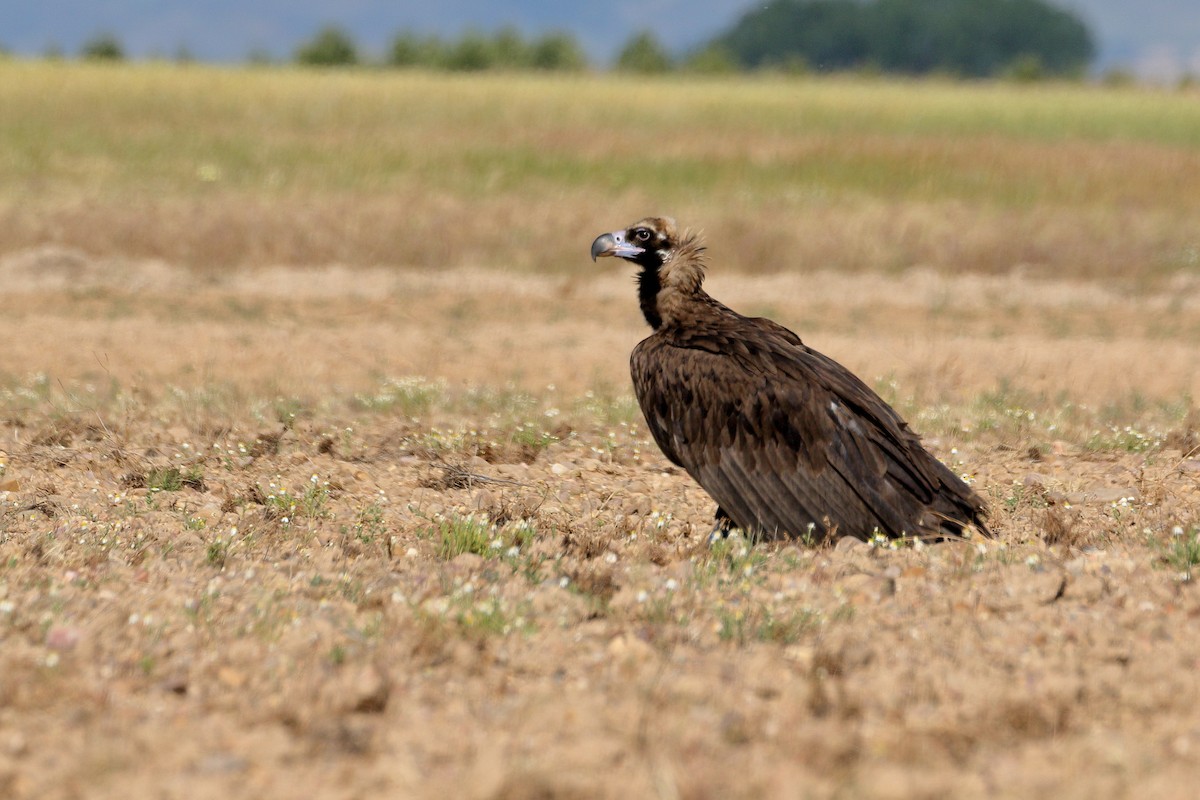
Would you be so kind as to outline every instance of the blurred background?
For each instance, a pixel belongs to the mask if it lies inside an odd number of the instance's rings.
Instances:
[[[442,3],[57,2],[0,10],[0,272],[5,288],[68,289],[42,298],[50,332],[104,317],[158,326],[210,323],[218,342],[190,356],[166,337],[151,359],[152,336],[132,330],[122,345],[99,323],[56,357],[59,374],[99,374],[90,346],[179,381],[201,384],[235,351],[268,383],[291,370],[298,392],[324,397],[328,383],[361,388],[405,374],[470,383],[625,387],[623,355],[645,332],[620,265],[592,266],[586,249],[596,235],[650,214],[669,214],[709,235],[713,291],[750,313],[774,316],[886,385],[895,377],[916,405],[1007,386],[1028,389],[1054,407],[1063,391],[1135,404],[1148,394],[1171,404],[1171,420],[1185,415],[1198,379],[1190,347],[1200,334],[1200,8],[1177,0],[1130,5],[1102,0],[792,0],[777,2]],[[302,333],[274,341],[281,314],[297,326],[317,313],[345,331],[369,313],[379,326],[324,352],[324,378],[311,369],[320,347],[292,356],[256,352],[242,340],[289,350]],[[13,379],[53,363],[42,341],[10,356]],[[29,298],[9,301],[14,339],[27,340]],[[220,299],[201,299],[197,284],[225,292]],[[1155,361],[1172,351],[1171,370]],[[198,329],[179,335],[196,346]]]
[[[596,66],[611,66],[631,37],[648,30],[675,57],[696,52],[755,16],[763,20],[802,3],[753,3],[742,0],[662,0],[650,3],[627,0],[581,3],[558,3],[541,0],[494,2],[487,0],[452,0],[436,4],[361,0],[336,6],[314,1],[262,0],[255,2],[172,0],[154,3],[120,0],[95,3],[84,0],[52,0],[37,4],[9,2],[0,5],[0,45],[24,56],[52,53],[71,54],[107,35],[118,40],[124,53],[131,57],[184,57],[229,63],[252,59],[285,60],[320,28],[334,24],[355,42],[361,57],[387,61],[393,35],[402,32],[453,40],[469,32],[486,34],[507,28],[533,38],[556,32],[571,36],[587,59]],[[1086,26],[1094,46],[1082,66],[1095,73],[1122,71],[1148,80],[1171,81],[1200,73],[1200,9],[1188,0],[1149,0],[1137,4],[1113,0],[1061,0],[1052,4]],[[996,16],[1034,14],[1041,3],[921,2],[893,1],[876,4],[891,7],[891,13],[918,12],[944,18],[973,15],[997,23]],[[825,7],[829,17],[847,2],[808,3]]]
[[[457,2],[442,4],[256,2],[56,2],[0,9],[0,102],[6,110],[0,132],[0,255],[55,244],[85,257],[153,258],[206,271],[275,264],[573,269],[593,227],[666,212],[709,230],[724,262],[744,271],[936,269],[1126,279],[1145,286],[1200,262],[1200,216],[1194,178],[1200,166],[1200,9],[1181,0],[1157,0],[1136,7],[1107,0],[873,0],[817,0],[560,4]]]

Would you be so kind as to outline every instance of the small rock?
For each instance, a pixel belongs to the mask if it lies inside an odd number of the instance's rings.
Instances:
[[[247,677],[245,673],[228,666],[219,668],[217,675],[218,680],[223,684],[231,688],[237,689],[244,685],[247,681]]]
[[[833,549],[837,552],[848,552],[867,548],[867,543],[853,536],[844,536],[839,539]]]
[[[812,666],[815,660],[816,649],[811,645],[794,644],[785,648],[783,654],[785,659],[796,664],[799,672],[803,674],[811,672]]]
[[[1069,598],[1088,603],[1099,601],[1108,594],[1108,587],[1104,579],[1091,575],[1080,575],[1071,579],[1066,585],[1065,594]]]
[[[386,709],[391,690],[390,683],[382,672],[373,665],[367,665],[351,672],[347,677],[347,685],[349,689],[348,698],[351,702],[350,709],[358,713],[379,713]]]
[[[223,514],[221,503],[213,501],[203,505],[193,514],[194,518],[203,520],[208,527],[215,525],[221,518]]]
[[[244,757],[226,752],[216,752],[208,755],[199,760],[195,766],[195,771],[205,775],[239,773],[245,771],[250,764]]]
[[[838,587],[845,595],[862,600],[877,601],[896,594],[896,580],[892,577],[861,573],[848,576],[839,581]]]
[[[652,504],[650,498],[644,495],[630,497],[621,505],[621,512],[630,517],[634,515],[644,517],[650,513]]]
[[[161,681],[159,685],[161,689],[167,692],[178,695],[186,695],[188,691],[188,679],[186,674],[181,673],[170,676]]]
[[[1067,561],[1063,566],[1067,573],[1073,577],[1077,577],[1083,575],[1088,562],[1085,557],[1080,556]]]
[[[55,626],[50,629],[46,636],[45,645],[52,650],[61,651],[68,651],[74,648],[78,643],[81,637],[80,631],[75,628],[59,626]]]
[[[468,552],[462,553],[454,558],[451,562],[455,568],[468,572],[472,572],[480,568],[484,562],[484,558],[477,554]]]
[[[621,635],[614,638],[609,644],[607,650],[609,655],[614,662],[620,665],[633,665],[639,663],[655,661],[656,653],[652,646],[634,636]]]
[[[25,735],[20,732],[15,730],[7,733],[3,740],[3,748],[9,755],[18,757],[22,756],[28,752],[28,740]]]
[[[1114,503],[1127,498],[1132,502],[1140,501],[1140,494],[1137,489],[1130,487],[1093,486],[1085,491],[1067,494],[1067,498],[1069,502],[1081,504],[1090,503],[1103,504]]]
[[[495,494],[491,491],[487,489],[481,489],[475,493],[472,502],[473,509],[482,511],[490,509],[498,505],[498,500]]]

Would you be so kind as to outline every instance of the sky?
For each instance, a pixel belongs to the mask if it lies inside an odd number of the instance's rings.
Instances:
[[[0,47],[24,55],[38,55],[52,48],[67,54],[76,53],[83,42],[100,32],[115,34],[131,57],[172,56],[184,48],[199,60],[237,62],[255,51],[283,59],[324,24],[334,22],[346,28],[364,51],[381,54],[395,33],[404,30],[454,37],[469,29],[488,31],[510,24],[529,36],[559,29],[573,33],[596,63],[604,65],[633,33],[650,28],[670,48],[679,53],[699,44],[731,25],[744,11],[764,3],[747,0],[479,0],[345,0],[332,4],[326,0],[0,0]],[[1196,0],[1059,0],[1059,4],[1078,12],[1090,26],[1100,46],[1099,70],[1124,67],[1150,78],[1172,80],[1184,73],[1200,75],[1200,3]]]

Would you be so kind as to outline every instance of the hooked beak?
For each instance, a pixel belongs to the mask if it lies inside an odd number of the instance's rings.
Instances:
[[[600,257],[611,257],[631,258],[645,252],[643,248],[627,243],[623,231],[606,233],[596,238],[591,247],[591,255],[594,261]]]

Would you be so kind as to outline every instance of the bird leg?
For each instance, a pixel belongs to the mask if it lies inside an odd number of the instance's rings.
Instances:
[[[715,523],[706,540],[711,544],[729,537],[732,530],[736,529],[736,524],[719,505],[715,514]]]

